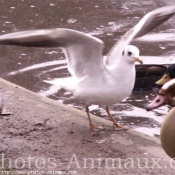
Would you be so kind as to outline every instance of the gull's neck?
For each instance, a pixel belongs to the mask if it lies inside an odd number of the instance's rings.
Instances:
[[[128,62],[128,60],[127,62],[125,58],[120,58],[120,60],[119,60],[115,63],[113,65],[109,66],[111,70],[115,71],[114,72],[118,70],[123,71],[124,70],[126,72],[130,71],[134,69],[135,71],[135,64],[131,63]]]
[[[136,73],[135,68],[135,64],[128,63],[124,58],[121,58],[118,62],[111,66],[109,66],[109,70],[110,69],[113,76],[116,77],[116,80],[120,80],[119,79],[123,81],[124,84],[124,81],[128,81],[130,82],[132,86],[134,86]]]

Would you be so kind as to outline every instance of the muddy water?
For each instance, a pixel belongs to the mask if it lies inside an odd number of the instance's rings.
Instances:
[[[58,0],[50,0],[46,1],[40,0],[2,0],[0,3],[0,34],[21,30],[28,29],[57,28],[69,28],[85,32],[95,36],[103,40],[105,44],[104,53],[105,55],[109,49],[122,34],[139,21],[139,20],[143,15],[151,10],[161,6],[171,4],[169,1],[153,0],[144,1],[140,0]],[[68,93],[62,90],[60,92],[52,94],[53,88],[48,91],[50,86],[42,82],[43,80],[61,77],[65,77],[69,76],[66,66],[64,56],[61,50],[57,48],[47,49],[17,47],[13,46],[0,46],[0,51],[1,67],[0,71],[1,77],[12,82],[38,93],[48,93],[50,97],[62,103],[84,110],[84,102],[73,100],[71,94]],[[146,112],[145,109],[146,104],[152,99],[153,99],[158,90],[151,90],[153,91],[139,92],[133,92],[131,96],[118,105],[111,106],[111,111],[119,122],[127,125],[147,134],[153,135],[158,132],[164,116],[169,110],[168,105],[152,112]],[[150,35],[146,38],[133,42],[140,50],[146,63],[168,63],[173,62],[174,52],[174,45],[175,18],[173,18],[154,31],[155,35]],[[104,118],[108,119],[103,106],[92,105],[90,108],[91,112]]]

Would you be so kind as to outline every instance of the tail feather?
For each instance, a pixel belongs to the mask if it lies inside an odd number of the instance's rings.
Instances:
[[[49,87],[50,88],[45,91],[40,92],[39,94],[43,96],[49,96],[56,93],[61,89],[63,88],[56,85],[51,85],[53,86]]]
[[[43,80],[43,82],[54,85],[60,86],[61,88],[61,80],[63,79],[55,79],[51,80]]]
[[[44,80],[43,82],[54,85],[55,87],[56,85],[58,89],[61,89],[62,88],[69,92],[73,93],[75,91],[77,83],[76,85],[76,82],[72,77],[68,78],[58,78],[51,80]]]

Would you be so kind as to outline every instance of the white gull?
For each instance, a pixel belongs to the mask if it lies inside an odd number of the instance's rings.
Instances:
[[[95,104],[106,105],[106,112],[111,118],[114,124],[116,130],[126,128],[126,127],[119,125],[110,113],[108,105],[111,105],[120,102],[131,94],[135,80],[135,61],[142,62],[139,58],[139,51],[137,47],[128,44],[135,38],[141,37],[174,15],[175,11],[175,6],[167,6],[155,10],[148,13],[132,28],[117,42],[114,45],[110,50],[105,61],[104,62],[102,54],[103,48],[103,42],[97,38],[75,30],[60,28],[56,29],[34,30],[23,31],[6,34],[0,36],[0,44],[7,45],[15,45],[33,47],[59,47],[63,49],[66,57],[68,69],[72,76],[67,78],[57,79],[45,82],[56,85],[72,93],[74,97],[87,102],[86,109],[91,129],[97,131],[103,128],[102,127],[93,125],[90,117],[88,105]]]

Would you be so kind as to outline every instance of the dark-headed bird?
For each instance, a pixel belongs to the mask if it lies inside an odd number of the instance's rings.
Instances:
[[[135,69],[135,61],[142,62],[139,58],[139,49],[136,47],[128,44],[134,39],[142,36],[149,32],[171,17],[175,14],[175,6],[171,5],[171,6],[162,7],[148,13],[116,43],[114,45],[110,50],[105,61],[104,62],[102,54],[103,48],[103,42],[97,38],[78,31],[63,28],[40,30],[32,30],[17,32],[6,34],[0,36],[0,44],[5,45],[13,45],[33,47],[59,47],[63,49],[67,60],[68,71],[71,73],[71,77],[59,79],[55,79],[50,81],[44,81],[51,84],[55,84],[73,94],[74,98],[85,101],[87,103],[86,110],[88,116],[90,128],[95,131],[103,130],[103,127],[94,125],[91,120],[88,106],[92,104],[106,105],[106,111],[113,122],[116,130],[123,129],[127,127],[119,125],[110,113],[109,106],[110,105],[120,102],[131,94],[134,85],[136,72]]]

